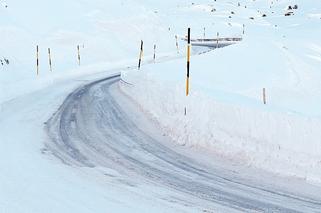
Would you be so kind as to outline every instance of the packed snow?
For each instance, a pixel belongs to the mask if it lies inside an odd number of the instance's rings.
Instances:
[[[168,198],[179,197],[175,192],[143,181],[136,187],[131,186],[127,178],[110,168],[69,167],[53,157],[43,146],[49,138],[44,129],[45,123],[57,110],[70,92],[88,82],[121,72],[123,81],[129,84],[120,84],[121,91],[130,97],[174,142],[173,146],[180,145],[196,153],[206,150],[207,155],[224,159],[243,168],[257,169],[274,173],[281,176],[299,178],[311,183],[321,183],[321,85],[321,43],[321,4],[313,0],[244,0],[236,1],[222,0],[172,1],[128,0],[114,1],[94,0],[42,1],[38,0],[22,1],[0,0],[0,202],[0,212],[179,212],[208,211],[174,202]],[[203,48],[192,46],[190,95],[185,97],[186,57],[186,43],[185,38],[188,26],[192,32],[192,38],[216,38],[219,31],[219,37],[242,37],[242,42],[201,54]],[[144,43],[143,67],[136,70],[141,39]],[[53,69],[50,73],[48,62],[48,48],[51,48]],[[39,48],[39,75],[36,74],[36,48],[37,44]],[[267,104],[263,104],[262,89],[266,88]],[[81,66],[77,60],[77,45],[80,46]],[[156,62],[153,61],[153,45],[156,45]],[[178,38],[179,54],[176,48],[176,34]],[[296,191],[311,190],[304,186]]]
[[[320,45],[319,38],[321,34],[320,19],[311,19],[311,14],[321,10],[321,6],[312,1],[274,1],[273,3],[265,1],[253,1],[244,8],[245,3],[241,3],[238,8],[237,2],[224,4],[220,0],[210,5],[204,4],[196,4],[189,7],[190,11],[203,13],[211,17],[214,24],[211,28],[225,32],[223,29],[216,27],[228,22],[226,18],[227,13],[217,12],[210,13],[207,7],[222,8],[235,14],[231,17],[232,27],[236,35],[239,27],[245,24],[245,34],[241,43],[216,50],[204,55],[194,55],[191,60],[191,93],[189,97],[185,97],[185,59],[167,62],[160,64],[144,66],[143,71],[129,72],[123,73],[123,79],[135,86],[129,88],[125,86],[123,90],[130,95],[148,112],[152,115],[176,142],[189,146],[208,148],[217,154],[243,161],[247,165],[263,168],[284,175],[292,175],[311,181],[321,182],[321,146],[320,142],[321,134],[321,123],[320,114],[321,102]],[[286,17],[287,5],[299,5],[293,16]],[[200,28],[192,29],[192,37],[201,37]],[[263,88],[266,88],[267,105],[263,105]],[[185,106],[187,110],[187,116],[183,116]],[[266,17],[261,16],[266,13]]]

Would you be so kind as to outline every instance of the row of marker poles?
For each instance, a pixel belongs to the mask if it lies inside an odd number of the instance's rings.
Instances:
[[[191,43],[190,28],[188,28],[188,36],[187,41],[188,39],[187,52],[187,65],[186,82],[186,96],[189,96],[189,85],[190,69],[190,64],[191,48]],[[185,115],[187,114],[187,110],[185,105]]]
[[[138,69],[140,69],[142,64],[143,54],[143,44],[144,44],[142,40],[141,41],[140,52],[139,56]],[[157,48],[156,44],[154,44],[153,51],[153,60],[155,64],[156,61],[156,48]],[[179,50],[178,37],[179,36],[175,35],[176,43],[177,54],[179,54]],[[79,64],[80,66],[80,59],[79,48],[79,44],[77,47],[78,51],[78,56]]]
[[[138,69],[139,71],[141,66],[143,55],[143,41],[141,40],[140,52],[139,57]]]
[[[37,44],[36,49],[36,74],[39,75],[39,47]],[[52,57],[51,48],[48,48],[48,59],[50,71],[52,72]],[[77,46],[77,56],[78,64],[80,67],[81,63],[80,51],[80,47],[78,44]]]

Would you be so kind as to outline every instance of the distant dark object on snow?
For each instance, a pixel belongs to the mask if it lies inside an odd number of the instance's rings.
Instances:
[[[2,66],[7,65],[9,65],[10,61],[9,63],[9,59],[3,57],[3,59],[0,59],[0,62]]]
[[[298,5],[292,5],[294,6],[289,5],[288,8],[288,10],[297,10],[298,9]]]
[[[291,11],[290,11],[286,13],[285,12],[285,16],[291,16],[295,14]]]

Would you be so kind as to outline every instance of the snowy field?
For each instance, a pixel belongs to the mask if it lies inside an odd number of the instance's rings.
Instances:
[[[43,1],[37,0],[24,1],[0,0],[0,212],[223,212],[276,209],[282,210],[281,206],[290,211],[317,211],[320,205],[321,161],[321,43],[321,5],[315,0],[243,0],[237,1],[221,0],[173,1],[127,0],[114,1],[94,0]],[[211,168],[228,178],[239,181],[241,186],[237,189],[229,181],[205,186],[220,189],[221,185],[226,185],[224,192],[245,197],[247,201],[240,205],[204,201],[203,197],[187,195],[153,176],[159,174],[149,171],[142,175],[127,175],[134,173],[135,169],[109,164],[108,156],[93,158],[94,166],[67,162],[69,158],[56,153],[50,143],[52,138],[48,132],[48,121],[62,109],[61,105],[70,93],[86,84],[119,73],[125,83],[119,83],[119,103],[123,110],[138,114],[129,116],[132,120],[146,124],[152,123],[162,136],[166,137],[166,146],[184,156],[191,156]],[[192,38],[217,38],[217,31],[220,37],[242,37],[242,42],[202,54],[199,47],[192,47],[191,70],[191,92],[189,97],[185,97],[186,53],[186,43],[183,39],[189,26],[192,32]],[[133,150],[127,158],[138,155],[140,160],[146,160],[157,168],[165,168],[182,174],[169,178],[177,181],[174,185],[183,188],[190,185],[184,178],[189,178],[199,184],[207,182],[206,178],[159,163],[148,152],[145,157],[133,144]],[[144,43],[143,65],[140,71],[136,69],[141,39]],[[36,74],[36,48],[37,44],[39,48],[39,75]],[[48,66],[48,48],[52,48],[52,70]],[[99,101],[107,97],[96,91],[92,96]],[[263,104],[262,89],[266,88],[267,104]],[[264,191],[260,187],[278,191],[277,195]],[[200,190],[199,196],[216,196]],[[152,60],[154,44],[156,47],[156,62]],[[79,67],[77,48],[79,44],[81,62]],[[145,115],[147,120],[143,122],[137,118]],[[121,166],[127,161],[116,158]],[[259,185],[258,189],[247,188],[246,180],[250,187]],[[93,118],[89,111],[83,118]],[[287,10],[291,6],[299,5],[297,9]],[[176,46],[175,34],[178,38],[178,50]],[[74,151],[66,149],[67,155]],[[186,187],[187,193],[194,189]],[[243,187],[250,193],[244,194]],[[181,183],[175,177],[183,178]],[[305,208],[300,209],[301,201]],[[90,130],[82,125],[83,130]]]

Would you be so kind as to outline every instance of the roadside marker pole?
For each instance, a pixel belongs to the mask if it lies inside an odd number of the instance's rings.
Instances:
[[[203,34],[203,39],[207,38],[206,37],[206,28],[204,27],[203,31],[204,29]]]
[[[39,75],[39,47],[37,44],[36,49],[36,57],[37,59],[36,58],[37,71],[37,75]]]
[[[78,62],[79,66],[81,65],[80,50],[80,46],[78,45],[77,45],[78,58]]]
[[[190,68],[190,63],[191,47],[191,41],[190,32],[190,28],[188,28],[188,38],[187,53],[187,68],[186,83],[186,96],[190,95],[189,94],[189,84]],[[185,106],[185,115],[187,114],[187,110]]]
[[[154,44],[154,53],[153,58],[155,64],[156,61],[156,44]]]
[[[190,28],[188,28],[188,39],[187,54],[187,71],[186,86],[186,96],[190,95],[189,94],[189,82],[190,66],[190,62],[191,46],[190,32]]]
[[[220,47],[219,46],[219,32],[217,32],[217,43],[216,48]]]
[[[245,32],[245,24],[243,24],[243,32],[242,32],[244,36]]]
[[[143,41],[141,40],[140,54],[139,57],[138,69],[140,69],[143,55]]]
[[[50,70],[52,73],[52,64],[51,55],[51,51],[49,47],[48,49],[48,53],[49,61]]]
[[[267,104],[266,99],[266,90],[267,89],[263,88],[263,102],[265,106]]]
[[[179,54],[179,50],[178,37],[179,36],[175,35],[176,42],[177,54]]]

